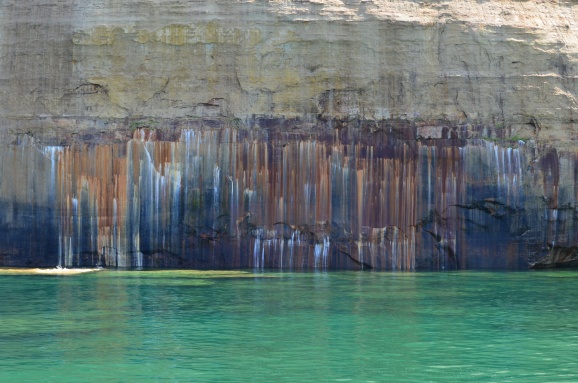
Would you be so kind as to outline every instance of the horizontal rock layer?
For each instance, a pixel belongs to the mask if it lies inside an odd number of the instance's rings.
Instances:
[[[576,100],[577,5],[573,2],[500,1],[496,2],[466,0],[456,1],[181,1],[174,0],[110,2],[106,1],[38,0],[26,2],[7,0],[0,3],[0,119],[5,129],[42,129],[46,119],[75,117],[96,120],[151,117],[163,118],[220,117],[247,119],[255,115],[275,118],[380,120],[393,118],[414,121],[444,120],[459,123],[466,122],[496,126],[502,135],[548,140],[575,140]]]
[[[575,253],[576,169],[576,70],[578,4],[572,1],[328,1],[234,1],[130,0],[126,1],[4,0],[0,6],[0,265],[162,267],[324,269],[357,268],[394,269],[521,268],[549,253],[548,266]]]

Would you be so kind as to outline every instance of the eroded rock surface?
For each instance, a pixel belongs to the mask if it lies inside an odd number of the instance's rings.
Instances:
[[[550,250],[547,256],[534,263],[532,263],[530,267],[534,269],[570,268],[578,268],[578,247],[574,246],[567,247],[550,244],[549,247]]]
[[[0,265],[237,268],[363,268],[386,269],[521,268],[548,254],[548,242],[571,249],[576,243],[577,147],[575,143],[578,4],[573,1],[233,1],[131,0],[127,1],[3,0],[0,9]]]
[[[26,2],[7,0],[0,5],[0,117],[7,128],[43,127],[42,120],[64,117],[103,119],[154,117],[224,117],[245,119],[254,116],[312,119],[327,118],[376,120],[396,118],[412,121],[436,121],[467,122],[496,126],[499,135],[541,139],[575,139],[574,122],[578,105],[576,99],[577,5],[573,2],[543,1],[472,1],[177,1],[173,0],[112,2],[106,1],[38,0]]]
[[[534,142],[517,141],[502,145],[483,139],[451,139],[416,139],[417,130],[408,126],[372,125],[355,128],[300,127],[294,122],[260,120],[253,129],[232,127],[216,120],[210,127],[204,119],[184,126],[124,131],[132,139],[118,140],[119,132],[60,146],[45,146],[25,134],[16,142],[3,144],[0,154],[0,193],[2,200],[0,227],[0,260],[3,265],[60,266],[167,267],[192,268],[360,269],[395,270],[485,268],[524,268],[547,254],[546,244],[554,242],[563,247],[576,246],[576,213],[575,198],[578,152],[541,147]]]

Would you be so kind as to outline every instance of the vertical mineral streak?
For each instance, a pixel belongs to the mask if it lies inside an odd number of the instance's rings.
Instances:
[[[178,140],[163,139],[163,132],[138,128],[128,142],[94,145],[47,146],[39,150],[33,139],[24,137],[1,154],[3,222],[22,220],[22,212],[44,207],[47,231],[41,239],[59,266],[163,267],[312,269],[369,268],[381,270],[445,269],[475,267],[520,267],[521,259],[500,257],[501,250],[528,248],[527,237],[514,238],[519,227],[525,227],[531,209],[527,210],[524,183],[527,164],[535,166],[532,182],[537,178],[546,202],[542,215],[545,223],[544,242],[571,241],[567,232],[560,229],[560,200],[574,198],[575,190],[559,179],[560,166],[574,169],[575,157],[546,150],[540,161],[530,163],[523,142],[507,148],[485,140],[455,141],[415,141],[398,139],[377,132],[370,140],[342,130],[330,135],[309,135],[274,131],[222,129],[183,129]],[[510,242],[500,241],[512,232]]]

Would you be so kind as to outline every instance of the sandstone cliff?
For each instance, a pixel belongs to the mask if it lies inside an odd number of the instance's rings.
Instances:
[[[192,267],[363,268],[392,269],[494,267],[520,268],[547,254],[549,248],[570,249],[577,245],[578,151],[575,144],[578,3],[571,1],[411,1],[407,0],[247,1],[142,0],[81,2],[70,0],[1,1],[0,9],[0,265],[94,265]]]
[[[577,3],[553,1],[411,1],[407,0],[333,1],[220,1],[134,0],[118,2],[101,0],[87,2],[47,0],[26,1],[6,0],[0,4],[0,113],[4,126],[33,126],[40,121],[67,118],[103,120],[130,118],[171,118],[221,117],[246,119],[252,116],[298,118],[309,121],[320,118],[427,121],[438,120],[498,127],[496,134],[550,140],[575,138],[576,102]]]

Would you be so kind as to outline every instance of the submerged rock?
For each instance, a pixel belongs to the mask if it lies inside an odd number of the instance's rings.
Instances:
[[[100,268],[73,268],[73,269],[57,267],[58,268],[49,268],[45,269],[37,268],[0,268],[0,275],[52,275],[63,276],[76,275],[96,272],[104,270]]]

